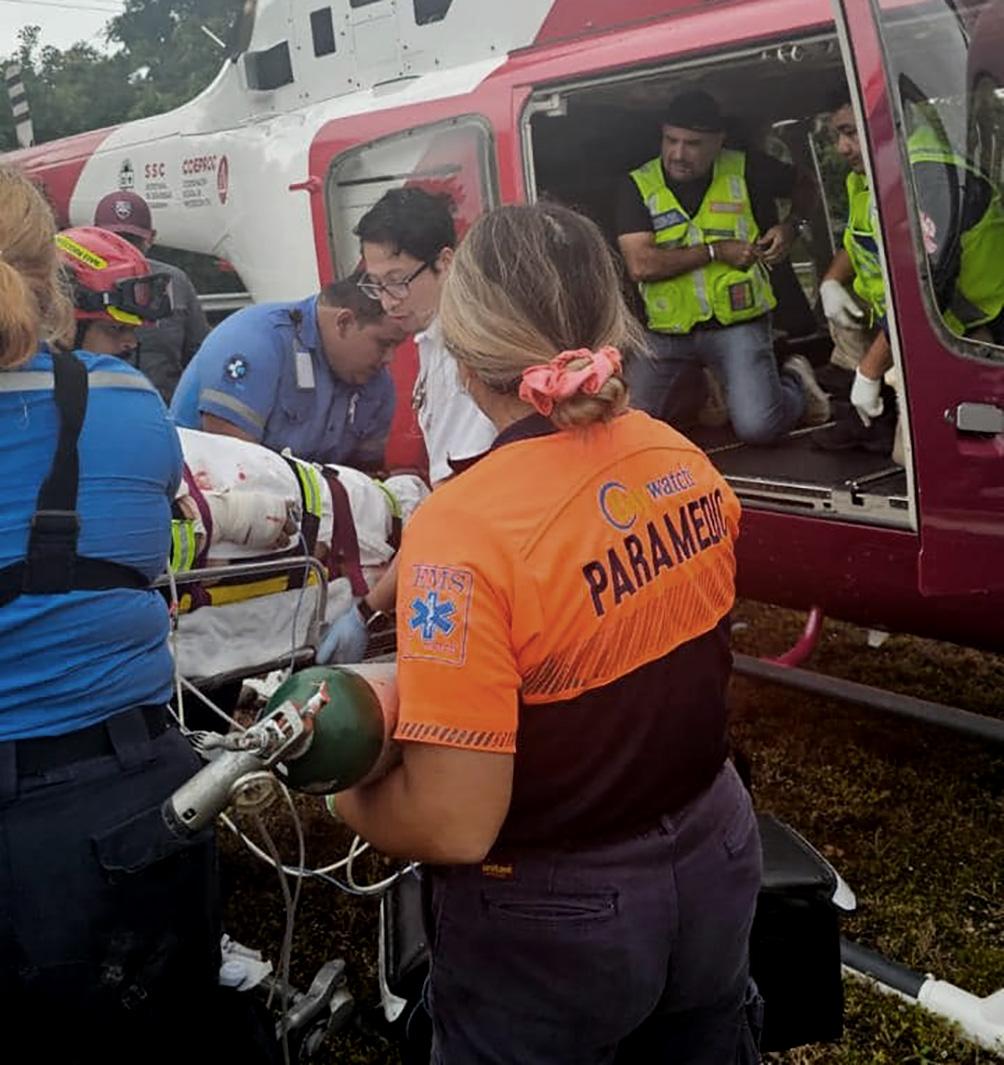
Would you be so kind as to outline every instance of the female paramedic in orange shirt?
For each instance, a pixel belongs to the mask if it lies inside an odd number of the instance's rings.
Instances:
[[[492,450],[428,499],[404,532],[397,606],[401,765],[380,781],[337,797],[338,812],[348,824],[385,853],[424,861],[431,884],[431,972],[427,993],[434,1029],[433,1065],[597,1065],[610,1062],[721,1065],[758,1061],[750,1017],[758,1011],[748,976],[748,939],[760,877],[759,839],[749,798],[726,757],[726,687],[731,668],[728,613],[732,605],[739,502],[702,452],[672,428],[628,407],[619,349],[638,347],[638,332],[621,298],[618,270],[597,227],[566,208],[549,205],[501,208],[481,218],[459,249],[441,302],[444,335],[468,392],[500,431]]]

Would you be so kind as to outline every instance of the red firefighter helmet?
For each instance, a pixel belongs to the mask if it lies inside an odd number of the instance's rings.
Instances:
[[[61,260],[72,278],[75,315],[78,321],[97,320],[110,320],[120,324],[136,326],[169,315],[171,310],[168,292],[169,278],[167,274],[152,274],[144,255],[126,240],[114,233],[95,227],[77,227],[61,231],[55,238]]]

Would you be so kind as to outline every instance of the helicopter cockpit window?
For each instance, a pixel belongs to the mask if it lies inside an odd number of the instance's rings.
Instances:
[[[963,4],[953,0],[928,0],[904,6],[901,0],[879,0],[878,6],[891,82],[900,112],[901,149],[910,173],[918,259],[925,273],[932,309],[943,327],[966,344],[969,353],[1004,359],[1004,201],[1001,196],[1002,150],[1004,143],[1004,5],[978,0]]]
[[[239,14],[231,30],[229,38],[229,51],[230,59],[235,62],[249,48],[255,25],[257,6],[256,0],[244,0]]]
[[[350,0],[350,8],[354,9],[364,7],[376,3],[382,2],[382,0]]]

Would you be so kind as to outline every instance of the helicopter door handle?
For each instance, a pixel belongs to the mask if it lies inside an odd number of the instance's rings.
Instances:
[[[945,411],[945,419],[961,433],[984,435],[995,435],[1004,433],[1004,410],[992,404],[965,402]]]

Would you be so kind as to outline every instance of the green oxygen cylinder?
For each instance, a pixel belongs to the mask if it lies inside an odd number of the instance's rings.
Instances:
[[[284,762],[287,772],[280,777],[293,789],[313,794],[330,794],[377,778],[387,772],[399,759],[399,748],[392,738],[397,722],[398,706],[395,663],[365,663],[349,666],[308,668],[293,674],[275,691],[262,712],[262,718],[287,700],[301,708],[324,684],[329,699],[313,720],[311,741],[304,754]]]

